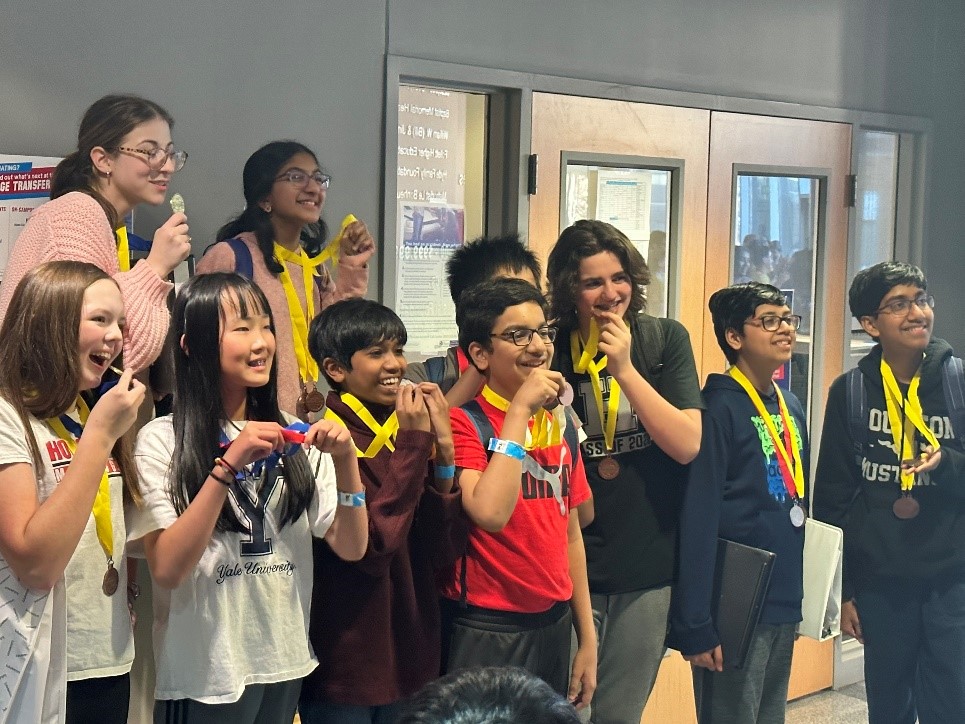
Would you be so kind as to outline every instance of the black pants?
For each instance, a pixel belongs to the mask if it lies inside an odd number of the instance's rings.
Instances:
[[[458,602],[443,599],[443,673],[466,668],[513,665],[522,667],[542,679],[563,696],[567,694],[569,682],[569,656],[572,622],[569,602],[559,602],[545,612],[534,614],[507,612],[470,606],[462,607]]]
[[[68,682],[66,698],[66,724],[125,724],[128,720],[128,713],[130,694],[130,674],[125,674],[117,676],[94,678]]]

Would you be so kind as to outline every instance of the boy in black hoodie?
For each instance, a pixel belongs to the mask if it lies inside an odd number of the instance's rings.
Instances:
[[[731,365],[727,374],[710,374],[703,391],[705,401],[700,452],[690,467],[680,524],[679,580],[674,592],[668,644],[680,651],[693,666],[698,718],[701,724],[731,722],[742,724],[783,722],[796,626],[801,619],[803,541],[809,452],[804,411],[792,392],[780,390],[772,380],[775,371],[790,360],[801,318],[792,314],[781,291],[770,285],[751,281],[717,291],[709,301],[717,341]],[[725,668],[718,635],[710,614],[718,536],[777,554],[761,617],[742,669]]]
[[[863,642],[869,722],[920,723],[965,722],[965,515],[965,461],[961,430],[954,430],[942,385],[945,376],[961,385],[961,368],[948,367],[953,351],[945,341],[932,337],[934,298],[927,294],[925,277],[919,268],[901,262],[883,262],[857,274],[848,293],[851,312],[877,344],[859,363],[859,378],[845,373],[831,385],[815,479],[814,516],[845,529],[842,630]],[[861,412],[854,423],[850,422],[854,410]]]

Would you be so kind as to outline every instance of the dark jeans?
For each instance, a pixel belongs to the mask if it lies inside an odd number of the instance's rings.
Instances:
[[[189,699],[155,701],[154,724],[279,724],[293,721],[301,689],[302,678],[289,681],[267,684],[247,685],[238,701],[224,704],[207,704]]]
[[[130,694],[130,674],[125,674],[117,676],[87,679],[68,682],[66,698],[66,724],[125,724],[128,720],[128,713]]]
[[[965,722],[965,578],[959,575],[946,580],[927,582],[890,579],[857,594],[856,605],[865,640],[864,658],[869,724],[914,724],[916,717],[921,724],[948,724]]]

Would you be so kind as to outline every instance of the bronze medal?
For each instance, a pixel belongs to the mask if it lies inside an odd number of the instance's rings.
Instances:
[[[620,465],[613,457],[608,455],[600,461],[597,468],[597,472],[600,477],[605,480],[613,480],[620,474]]]
[[[114,568],[113,561],[109,559],[108,563],[108,567],[103,578],[102,587],[103,593],[107,596],[111,596],[117,591],[119,583],[119,572]]]
[[[910,493],[905,492],[893,503],[893,512],[896,517],[902,520],[914,519],[919,514],[920,506],[916,499]]]
[[[312,388],[310,392],[306,395],[304,404],[306,409],[310,412],[315,413],[319,412],[324,406],[324,397],[321,392],[314,388]]]

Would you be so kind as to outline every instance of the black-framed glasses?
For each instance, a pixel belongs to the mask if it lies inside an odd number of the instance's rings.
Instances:
[[[548,344],[554,342],[558,331],[556,327],[547,325],[537,329],[525,328],[521,328],[499,333],[491,333],[490,337],[497,337],[507,341],[511,341],[517,346],[524,347],[529,345],[532,341],[534,335],[538,335],[543,342]]]
[[[184,151],[178,151],[171,147],[163,149],[158,147],[151,149],[142,149],[126,147],[119,147],[117,151],[122,151],[141,155],[147,163],[150,169],[156,171],[160,171],[167,162],[170,157],[174,162],[174,171],[178,171],[183,168],[188,157],[188,153]]]
[[[315,182],[323,189],[328,189],[331,182],[331,176],[317,171],[311,174],[298,169],[291,169],[276,177],[275,180],[284,180],[293,185],[300,188],[306,188],[310,179]]]
[[[779,330],[782,323],[786,323],[792,330],[796,330],[800,327],[802,320],[801,315],[765,315],[761,317],[748,320],[744,323],[760,327],[769,332],[775,332]]]
[[[879,314],[884,313],[896,316],[906,316],[910,311],[913,304],[922,310],[935,307],[935,300],[932,295],[922,294],[912,299],[903,298],[895,299],[879,308],[874,313],[875,317]]]

